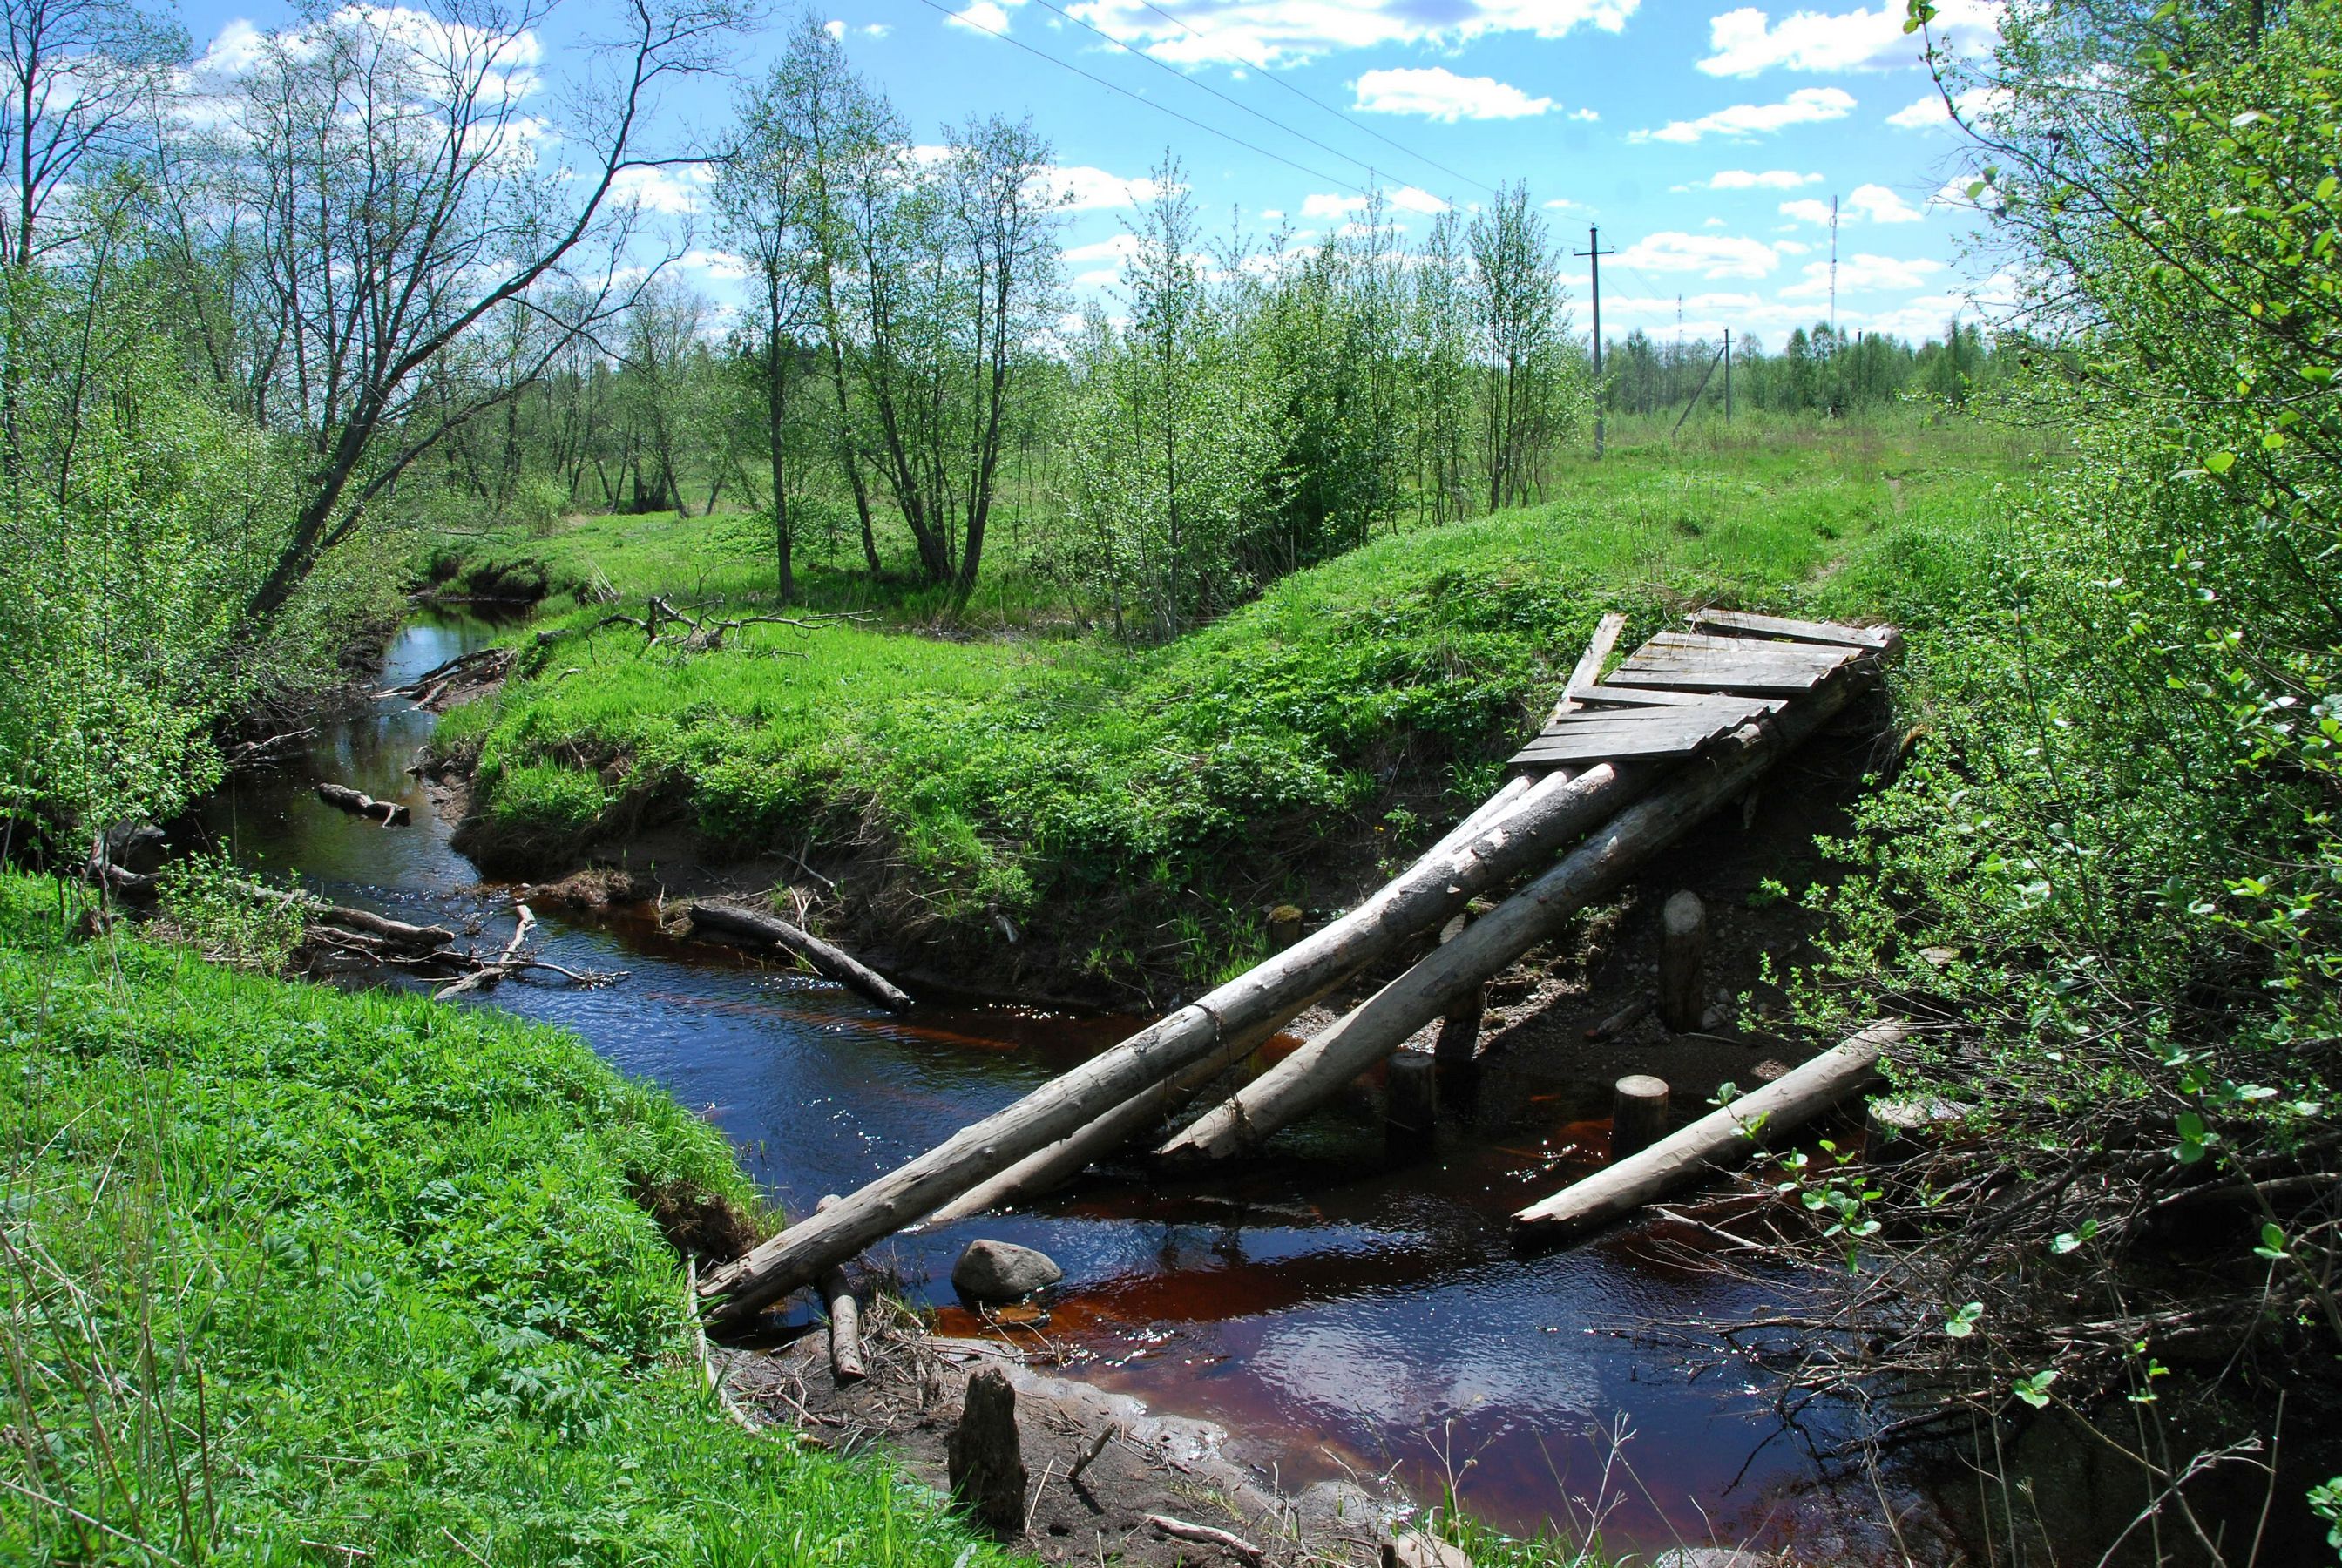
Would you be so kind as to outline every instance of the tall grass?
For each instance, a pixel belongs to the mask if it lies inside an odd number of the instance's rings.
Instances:
[[[842,1564],[997,1562],[886,1470],[740,1431],[713,1405],[692,1346],[677,1261],[632,1194],[646,1187],[756,1202],[719,1137],[661,1094],[623,1082],[576,1038],[493,1014],[385,994],[355,995],[230,972],[127,938],[69,943],[48,887],[0,878],[0,1355],[1,1560],[16,1562]]]

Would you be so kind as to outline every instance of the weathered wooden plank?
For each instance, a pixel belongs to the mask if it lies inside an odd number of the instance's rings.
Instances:
[[[1581,688],[1592,686],[1598,682],[1602,670],[1626,625],[1627,617],[1622,613],[1611,612],[1602,616],[1586,647],[1573,670],[1562,696],[1550,717],[1557,720],[1577,707],[1577,694]]]
[[[1887,651],[1899,644],[1899,634],[1890,626],[1858,626],[1837,623],[1798,620],[1749,613],[1709,608],[1694,613],[1689,619],[1695,624],[1810,643]]]
[[[1855,651],[1749,639],[1703,639],[1699,641],[1663,642],[1656,638],[1631,656],[1626,664],[1658,663],[1685,664],[1759,662],[1790,667],[1833,669],[1860,655]]]
[[[1657,669],[1624,674],[1623,680],[1633,684],[1662,689],[1717,690],[1792,695],[1815,689],[1826,680],[1827,674],[1746,667],[1738,669],[1697,671]],[[1622,680],[1622,675],[1615,672],[1612,680]]]
[[[1511,758],[1508,765],[1542,769],[1606,760],[1640,759],[1688,755],[1716,736],[1697,732],[1672,731],[1644,735],[1615,735],[1536,743]]]
[[[1667,630],[1654,634],[1641,648],[1679,648],[1696,652],[1735,654],[1756,653],[1776,656],[1836,662],[1861,656],[1861,649],[1746,636],[1719,635],[1701,632]]]
[[[1747,712],[1751,716],[1780,711],[1786,704],[1783,699],[1754,697],[1726,694],[1669,691],[1644,688],[1622,688],[1604,684],[1577,693],[1577,701],[1586,711],[1603,711],[1603,707],[1666,708],[1709,707]]]

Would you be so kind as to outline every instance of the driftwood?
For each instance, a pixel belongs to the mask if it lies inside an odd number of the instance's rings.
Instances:
[[[645,614],[639,617],[615,612],[586,626],[546,629],[536,633],[535,646],[540,651],[572,636],[586,636],[617,625],[631,628],[645,637],[643,653],[665,644],[685,652],[718,652],[727,634],[753,625],[783,625],[808,631],[872,619],[868,614],[858,612],[818,613],[803,615],[766,614],[726,618],[682,611],[663,594],[652,594],[647,599]],[[682,628],[680,636],[671,634],[669,628]]]
[[[905,1011],[913,1005],[912,997],[841,949],[776,916],[716,903],[695,902],[687,911],[695,927],[703,927],[786,949],[806,959],[816,971],[891,1011]]]
[[[528,965],[521,957],[525,943],[536,923],[532,909],[525,904],[515,904],[515,928],[499,957],[439,987],[434,994],[435,1000],[444,1000],[459,994],[485,991]]]
[[[224,765],[230,770],[272,764],[285,760],[317,734],[316,727],[312,726],[240,742],[222,749]]]
[[[341,784],[321,781],[313,787],[318,798],[327,804],[350,814],[372,818],[385,826],[408,825],[412,821],[411,809],[405,804],[376,800],[364,793]]]
[[[1694,1183],[1745,1156],[1751,1149],[1800,1125],[1867,1086],[1877,1077],[1879,1056],[1905,1037],[1905,1025],[1887,1021],[1873,1025],[1759,1090],[1742,1096],[1700,1120],[1512,1216],[1516,1235],[1528,1239],[1562,1239],[1588,1231],[1680,1187]]]
[[[1158,1153],[1176,1163],[1224,1159],[1256,1149],[1270,1135],[1323,1103],[1423,1027],[1452,1009],[1485,980],[1562,929],[1577,910],[1618,887],[1639,865],[1682,836],[1848,703],[1863,683],[1843,677],[1818,689],[1807,703],[1747,724],[1622,812],[1556,864],[1321,1034],[1162,1146]]]
[[[1705,958],[1706,948],[1706,908],[1696,894],[1686,889],[1670,895],[1662,911],[1662,943],[1658,979],[1658,1004],[1662,1019],[1672,1032],[1684,1033],[1698,1029],[1706,1014]]]
[[[1520,793],[1510,807],[1448,854],[1430,857],[1352,910],[1248,974],[1226,984],[855,1193],[832,1210],[809,1216],[708,1279],[702,1290],[728,1298],[710,1315],[719,1323],[739,1323],[773,1301],[816,1279],[822,1269],[912,1223],[1126,1103],[1250,1037],[1256,1043],[1364,966],[1414,938],[1436,929],[1476,894],[1508,882],[1618,808],[1641,787],[1642,780],[1604,764],[1575,778],[1551,774]]]
[[[372,694],[377,700],[396,696],[409,697],[419,706],[427,706],[453,684],[466,678],[490,681],[501,678],[508,671],[518,654],[511,648],[489,647],[457,655],[401,685],[386,688]]]
[[[1168,1537],[1222,1549],[1250,1563],[1258,1564],[1264,1561],[1265,1553],[1262,1548],[1222,1529],[1151,1513],[1144,1515],[1144,1523]]]

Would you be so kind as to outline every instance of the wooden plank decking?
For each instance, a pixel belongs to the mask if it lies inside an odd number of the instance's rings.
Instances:
[[[1613,760],[1646,760],[1688,755],[1754,719],[1781,709],[1858,661],[1876,658],[1897,644],[1893,629],[1795,620],[1711,609],[1690,616],[1695,631],[1660,633],[1638,648],[1606,677],[1581,663],[1560,705],[1541,733],[1510,760],[1514,768],[1537,770]],[[1605,630],[1615,640],[1615,618],[1606,618]]]

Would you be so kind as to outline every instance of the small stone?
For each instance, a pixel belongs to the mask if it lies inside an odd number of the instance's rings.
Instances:
[[[1732,1548],[1711,1547],[1677,1547],[1663,1553],[1653,1561],[1652,1568],[1763,1568],[1766,1560],[1753,1553]]]
[[[1716,1006],[1706,1010],[1699,1024],[1703,1032],[1714,1032],[1730,1025],[1734,1020],[1734,1015],[1726,1006]]]
[[[1458,1548],[1421,1532],[1403,1531],[1384,1543],[1381,1551],[1381,1568],[1473,1568],[1471,1558]]]
[[[1769,1058],[1757,1064],[1752,1070],[1753,1076],[1763,1082],[1770,1083],[1786,1075],[1790,1070],[1788,1065],[1776,1059]]]
[[[1729,1004],[1734,999],[1734,994],[1728,987],[1719,986],[1714,989],[1713,997],[1714,1001],[1720,1004]]]
[[[1010,1302],[1063,1279],[1063,1271],[1056,1262],[1038,1250],[988,1239],[972,1241],[955,1265],[951,1278],[956,1288],[969,1300],[984,1302]]]

